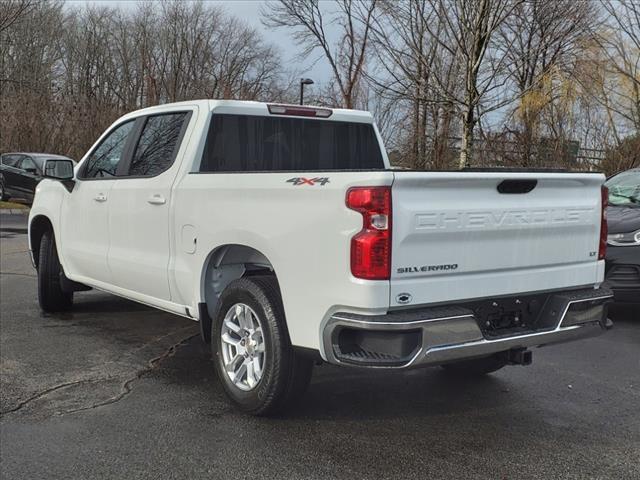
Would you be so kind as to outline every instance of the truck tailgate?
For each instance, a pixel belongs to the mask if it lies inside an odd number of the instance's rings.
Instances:
[[[396,172],[392,189],[393,220],[390,306],[433,303],[589,285],[602,281],[604,267],[598,256],[601,216],[601,186],[604,181],[604,175],[582,173],[429,172]]]

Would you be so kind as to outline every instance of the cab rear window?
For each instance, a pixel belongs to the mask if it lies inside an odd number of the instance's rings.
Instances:
[[[368,169],[381,170],[385,168],[375,131],[371,124],[308,119],[222,114],[213,114],[200,167],[200,172],[242,172],[351,170]]]

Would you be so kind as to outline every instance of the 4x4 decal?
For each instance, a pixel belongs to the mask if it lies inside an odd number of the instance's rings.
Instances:
[[[311,179],[303,177],[294,177],[286,181],[287,183],[291,183],[296,186],[304,185],[308,185],[313,186],[317,184],[323,186],[330,182],[328,177],[316,177]]]

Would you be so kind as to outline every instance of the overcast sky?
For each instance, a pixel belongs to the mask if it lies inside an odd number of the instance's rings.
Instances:
[[[269,0],[206,0],[209,3],[222,6],[228,13],[241,19],[262,33],[265,40],[277,46],[281,52],[284,62],[283,69],[293,66],[298,49],[289,36],[290,32],[283,29],[269,29],[263,26],[260,21],[260,10]],[[322,83],[328,81],[330,77],[330,71],[323,57],[315,63],[314,62],[320,55],[320,51],[314,52],[314,56],[304,61],[298,66],[303,69],[308,69],[304,76],[312,78],[316,83]],[[89,4],[102,5],[123,8],[135,8],[138,0],[68,0],[67,4],[75,6],[83,6]]]

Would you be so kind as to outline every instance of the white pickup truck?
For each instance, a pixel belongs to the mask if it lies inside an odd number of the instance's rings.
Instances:
[[[483,374],[510,364],[529,364],[532,347],[572,340],[602,333],[611,292],[603,286],[606,227],[601,174],[504,170],[427,172],[392,170],[371,114],[360,111],[233,101],[202,100],[153,107],[130,113],[116,121],[96,142],[67,179],[49,171],[38,187],[29,220],[30,251],[37,270],[40,307],[49,312],[70,309],[75,291],[96,288],[200,322],[203,340],[211,343],[215,369],[228,396],[244,411],[262,415],[279,411],[305,392],[314,363],[321,360],[338,365],[394,369],[440,364],[453,373]]]

